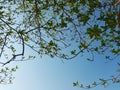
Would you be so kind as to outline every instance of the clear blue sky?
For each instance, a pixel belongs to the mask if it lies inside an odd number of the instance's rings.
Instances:
[[[62,62],[62,60],[54,58],[52,59],[49,57],[45,56],[42,58],[38,58],[32,61],[20,62],[16,63],[16,62],[9,64],[12,66],[18,65],[19,67],[19,69],[14,73],[15,79],[13,82],[13,84],[7,85],[0,85],[0,89],[3,90],[85,90],[77,87],[73,87],[73,85],[72,85],[74,81],[78,81],[84,84],[89,84],[93,82],[94,81],[98,81],[99,78],[105,78],[115,74],[117,69],[118,69],[117,64],[114,63],[117,61],[108,62],[110,63],[105,63],[105,62],[102,57],[99,56],[94,62],[90,62],[85,60],[84,57],[78,57],[73,60],[69,61],[66,61]],[[120,90],[119,84],[114,84],[107,87],[98,86],[98,87],[91,89],[92,90]]]

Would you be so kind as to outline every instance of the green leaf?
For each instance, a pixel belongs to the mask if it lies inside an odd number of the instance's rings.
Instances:
[[[12,45],[11,48],[12,52],[15,52],[16,50]]]
[[[93,85],[96,86],[98,84],[95,82],[93,82]]]
[[[53,20],[49,21],[48,24],[49,26],[53,26],[54,23]]]
[[[20,34],[23,35],[25,34],[25,30],[23,30],[19,31]]]
[[[12,83],[12,80],[9,80],[9,83]]]
[[[92,87],[89,85],[85,87],[89,88],[88,89]]]
[[[98,47],[97,48],[96,46],[95,51],[98,51]]]
[[[6,70],[10,70],[8,69],[10,68],[6,67],[5,66]]]
[[[14,32],[10,30],[7,34],[10,35]]]
[[[74,81],[73,86],[78,86],[79,85],[78,81],[76,82],[75,83]]]
[[[75,55],[76,54],[76,50],[73,50],[72,49],[71,54]]]
[[[18,69],[18,66],[14,67],[17,69]]]
[[[25,42],[26,41],[30,40],[29,39],[28,35],[26,36],[25,36],[24,40],[25,38]]]
[[[106,44],[104,40],[101,41],[101,46],[105,46]]]
[[[106,56],[106,59],[110,59],[110,56]]]
[[[66,54],[62,54],[62,58],[66,58],[67,55]]]
[[[2,72],[6,71],[2,68],[1,71]]]
[[[10,69],[14,72],[17,70],[14,68]]]

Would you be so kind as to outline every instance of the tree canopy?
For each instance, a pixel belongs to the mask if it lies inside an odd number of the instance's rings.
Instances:
[[[0,3],[0,56],[3,60],[0,63],[3,67],[4,66],[9,63],[15,61],[22,61],[26,60],[33,59],[36,57],[32,55],[26,55],[26,48],[30,48],[31,49],[36,53],[37,53],[42,56],[44,55],[48,55],[53,58],[54,57],[62,58],[63,59],[68,60],[73,59],[76,57],[82,56],[87,53],[91,55],[85,59],[91,61],[92,61],[96,60],[95,55],[96,54],[105,56],[105,59],[109,60],[113,60],[116,58],[120,57],[120,4],[119,6],[120,0],[1,0]],[[120,81],[119,79],[118,81],[119,76],[119,74],[116,78],[117,80],[113,82],[119,83]],[[100,85],[101,83],[105,85],[107,81],[102,79]],[[76,86],[80,83],[77,82],[73,83],[75,87]],[[93,86],[97,86],[98,85],[95,81]],[[86,86],[89,88],[92,86]],[[110,79],[111,81],[114,79]],[[80,86],[83,87],[83,85]],[[19,47],[20,49],[17,48]]]

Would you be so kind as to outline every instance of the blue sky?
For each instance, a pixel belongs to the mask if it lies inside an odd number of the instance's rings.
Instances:
[[[8,65],[14,66],[17,65],[19,66],[19,69],[13,74],[15,77],[13,84],[7,85],[0,85],[0,89],[3,90],[85,90],[77,87],[73,87],[73,82],[78,81],[81,83],[86,84],[90,84],[95,81],[98,81],[99,78],[109,78],[109,76],[113,75],[117,72],[116,71],[118,68],[117,64],[114,63],[117,61],[112,61],[106,64],[102,57],[98,56],[96,60],[94,62],[90,62],[85,60],[84,57],[78,57],[73,60],[67,61],[63,61],[57,58],[53,58],[53,59],[47,56],[42,57],[44,58],[39,58],[39,57],[34,60],[30,61],[20,62],[17,63],[15,62]],[[107,86],[109,87],[105,87],[99,86],[92,89],[90,90],[118,90],[120,89],[119,84],[115,84],[111,85]]]

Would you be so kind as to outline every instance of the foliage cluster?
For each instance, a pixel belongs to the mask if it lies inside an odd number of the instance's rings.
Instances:
[[[57,57],[68,60],[84,54],[84,53],[88,53],[92,56],[85,59],[92,61],[95,59],[94,54],[99,54],[104,55],[106,59],[111,60],[115,59],[115,58],[120,56],[120,9],[119,0],[103,0],[105,1],[99,0],[1,0],[0,3],[0,57],[4,59],[0,64],[4,66],[5,65],[13,61],[22,61],[32,59],[36,57],[34,56],[28,55],[26,58],[26,48],[30,48],[31,49],[35,52],[41,55],[48,55],[53,58],[53,57]],[[78,83],[74,83],[74,87],[75,86],[79,83],[77,82]],[[99,85],[94,82],[94,86]],[[17,48],[20,47],[20,50]]]

